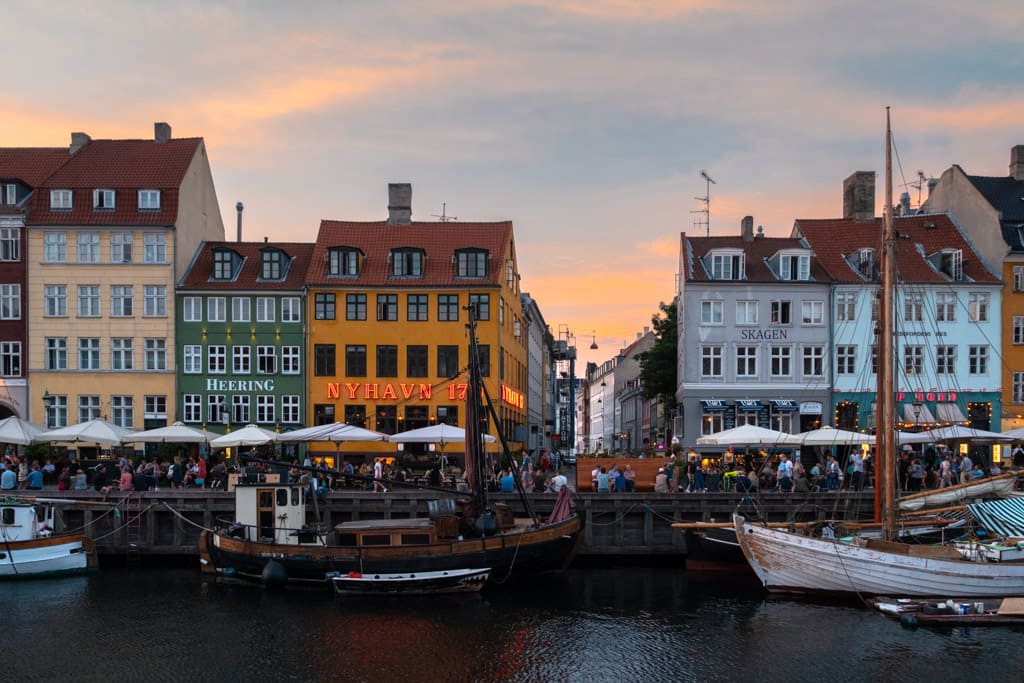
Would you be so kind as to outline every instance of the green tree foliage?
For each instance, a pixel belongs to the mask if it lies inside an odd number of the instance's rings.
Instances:
[[[643,385],[643,398],[648,399],[659,399],[667,408],[676,406],[677,368],[677,312],[676,301],[667,304],[663,302],[659,305],[660,312],[651,318],[656,341],[650,350],[637,354],[641,369],[640,375]]]

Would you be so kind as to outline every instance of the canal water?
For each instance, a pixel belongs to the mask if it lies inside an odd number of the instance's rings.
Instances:
[[[218,583],[191,569],[105,569],[88,577],[0,584],[1,681],[401,681],[902,681],[1024,681],[1024,631],[1006,628],[911,631],[857,605],[769,599],[756,588],[688,582],[681,570],[638,568],[573,570],[560,577],[466,596],[408,599],[341,599],[320,591],[268,591],[256,586]]]

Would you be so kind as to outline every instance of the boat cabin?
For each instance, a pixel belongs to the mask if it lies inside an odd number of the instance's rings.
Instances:
[[[341,523],[335,526],[335,543],[339,546],[347,547],[427,545],[437,543],[439,537],[437,527],[430,518],[411,518],[409,519],[389,519],[353,521]]]
[[[54,527],[54,508],[50,506],[38,506],[14,500],[0,500],[0,540],[9,542],[30,540],[41,537],[50,536]]]
[[[235,519],[239,528],[232,533],[253,542],[269,542],[289,545],[320,544],[317,534],[306,529],[306,504],[309,490],[298,484],[282,484],[263,483],[259,484],[238,484],[235,488]]]

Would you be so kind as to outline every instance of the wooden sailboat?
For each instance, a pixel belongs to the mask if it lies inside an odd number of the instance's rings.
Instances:
[[[816,592],[914,596],[953,595],[967,597],[999,597],[1024,595],[1024,562],[989,562],[969,561],[954,547],[909,545],[894,542],[897,528],[895,492],[896,440],[893,398],[895,394],[893,298],[895,279],[891,148],[891,128],[887,109],[886,124],[886,195],[882,242],[882,273],[878,346],[878,452],[876,496],[876,517],[882,521],[883,539],[813,537],[770,528],[748,522],[740,515],[733,516],[737,539],[753,570],[767,589],[788,592]]]
[[[82,534],[53,534],[54,523],[53,506],[26,499],[8,498],[0,500],[0,579],[31,578],[80,573],[97,568],[97,557],[92,540]]]

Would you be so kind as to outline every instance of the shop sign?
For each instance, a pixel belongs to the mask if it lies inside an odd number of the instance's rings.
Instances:
[[[901,402],[908,398],[917,401],[923,401],[954,402],[957,400],[957,392],[917,392],[912,394],[908,394],[903,392],[897,393],[897,402]]]
[[[237,391],[242,392],[247,391],[274,392],[274,388],[275,384],[273,379],[259,380],[237,380],[215,379],[207,379],[206,384],[206,391],[210,392],[221,391]]]
[[[506,385],[502,384],[501,387],[501,400],[505,403],[521,410],[525,408],[525,397],[523,393],[517,391]]]
[[[430,400],[432,396],[432,385],[424,383],[369,383],[349,382],[345,383],[335,382],[328,382],[326,386],[326,399],[340,399],[344,392],[346,399],[385,400],[411,399],[415,396],[419,400]],[[450,385],[449,390],[450,398],[454,398],[455,385]],[[463,389],[463,399],[465,390]]]

